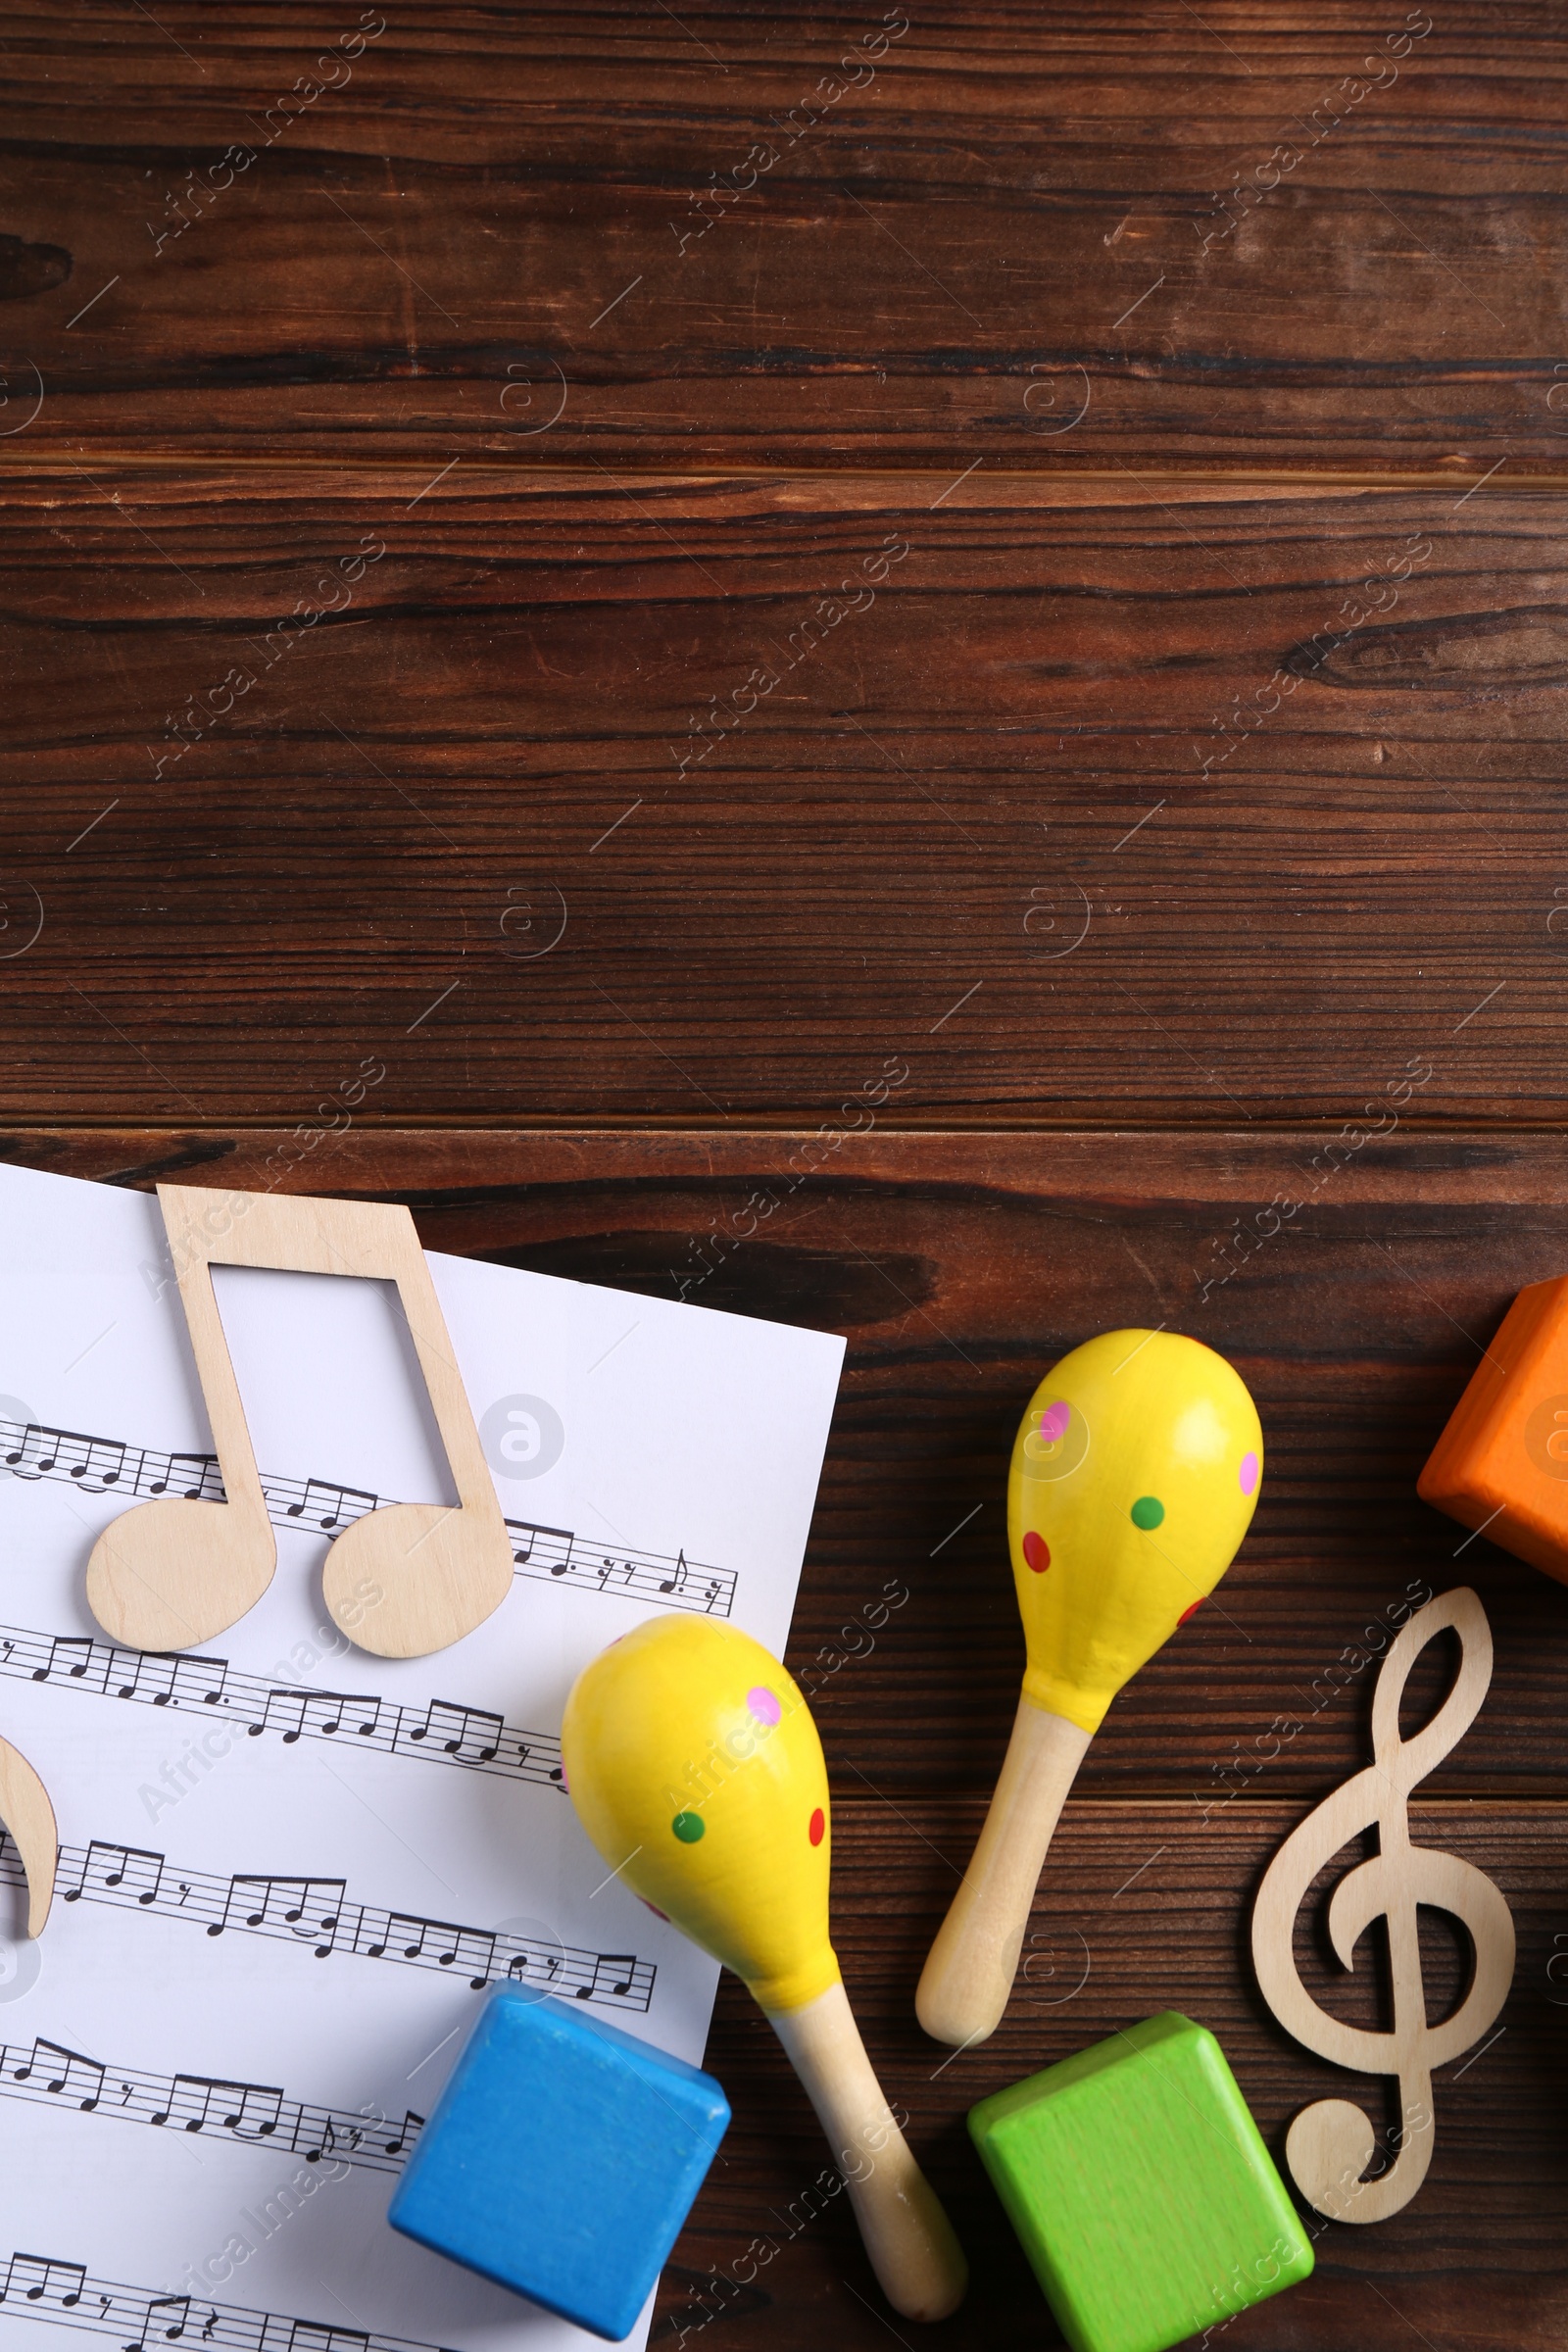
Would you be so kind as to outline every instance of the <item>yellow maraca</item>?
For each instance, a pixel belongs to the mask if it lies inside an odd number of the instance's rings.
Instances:
[[[967,2045],[991,2034],[1005,2009],[1043,1862],[1083,1754],[1116,1692],[1212,1591],[1233,1558],[1252,1516],[1261,1476],[1262,1439],[1256,1409],[1243,1381],[1223,1357],[1192,1339],[1161,1331],[1123,1330],[1099,1336],[1060,1358],[1033,1395],[1015,1440],[1008,1484],[1008,1537],[1028,1653],[1023,1689],[1004,1767],[969,1868],[927,1958],[915,2000],[920,2023],[938,2040]]]
[[[579,1675],[565,1705],[561,1747],[570,1798],[592,1842],[632,1890],[743,1979],[778,2034],[811,2100],[843,2173],[871,2263],[892,2305],[911,2320],[940,2320],[962,2300],[968,2270],[945,2213],[910,2154],[874,2076],[853,2017],[828,1931],[829,1809],[825,1768],[815,1725],[797,1686],[772,1654],[740,1631],[706,1619],[681,1618],[647,1624],[612,1644]]]

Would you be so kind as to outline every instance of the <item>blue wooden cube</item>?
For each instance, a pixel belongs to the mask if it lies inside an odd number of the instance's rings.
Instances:
[[[731,2117],[724,2091],[710,2076],[554,1998],[541,1998],[516,1985],[494,1985],[392,2199],[388,2220],[402,2233],[612,2341],[629,2333],[674,2243]]]

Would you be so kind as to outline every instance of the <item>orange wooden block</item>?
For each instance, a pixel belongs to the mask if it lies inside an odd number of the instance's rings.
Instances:
[[[1421,1497],[1557,1580],[1568,1583],[1568,1280],[1567,1276],[1530,1286],[1518,1294],[1417,1481]]]

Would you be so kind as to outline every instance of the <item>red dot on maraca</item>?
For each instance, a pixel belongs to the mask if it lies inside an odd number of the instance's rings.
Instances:
[[[809,1843],[814,1847],[821,1843],[825,1833],[825,1815],[823,1809],[818,1806],[811,1814],[808,1829]]]
[[[1022,1550],[1026,1564],[1035,1573],[1043,1573],[1051,1566],[1051,1554],[1049,1546],[1043,1538],[1034,1530],[1029,1530],[1022,1539]]]

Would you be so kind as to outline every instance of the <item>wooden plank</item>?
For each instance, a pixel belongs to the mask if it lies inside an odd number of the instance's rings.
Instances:
[[[1414,1478],[1514,1291],[1568,1264],[1568,1176],[1557,1137],[1411,1134],[1402,1123],[1340,1158],[1315,1136],[857,1134],[719,1133],[395,1134],[340,1109],[338,1127],[199,1135],[12,1132],[11,1160],[143,1187],[156,1178],[407,1200],[426,1247],[720,1307],[844,1331],[851,1345],[789,1658],[812,1673],[839,1797],[877,1789],[894,1802],[989,1793],[1000,1765],[1024,1661],[1002,1524],[1006,1464],[1020,1410],[1051,1361],[1097,1329],[1166,1324],[1204,1340],[1235,1361],[1257,1398],[1267,1452],[1260,1510],[1217,1594],[1118,1697],[1081,1771],[1081,1793],[1160,1797],[1201,1825],[1251,1800],[1322,1793],[1366,1763],[1370,1684],[1400,1608],[1463,1581],[1477,1586],[1494,1629],[1495,1682],[1478,1722],[1428,1786],[1436,1794],[1568,1799],[1560,1727],[1568,1592],[1418,1502]],[[1411,1682],[1411,1707],[1437,1702],[1443,1662],[1437,1644]],[[1282,1193],[1301,1203],[1271,1236],[1266,1205]],[[69,1421],[66,1399],[31,1399],[35,1415]]]
[[[3,453],[24,465],[41,445],[95,463],[127,451],[390,456],[426,470],[487,452],[513,463],[969,466],[1244,465],[1563,473],[1564,350],[1554,285],[1567,47],[1559,19],[1522,0],[1392,10],[1375,27],[1353,1],[1219,0],[1200,14],[1167,0],[1032,10],[1005,0],[962,0],[934,20],[897,6],[845,13],[702,0],[676,14],[602,0],[551,7],[346,9],[337,24],[298,0],[211,11],[189,0],[139,13],[96,0],[50,12],[13,0],[5,15],[8,90],[0,292],[11,301]]]
[[[825,1116],[886,1066],[907,1066],[900,1117],[996,1123],[1349,1118],[1415,1068],[1434,1118],[1568,1115],[1563,1054],[1562,505],[1553,494],[1293,493],[978,475],[941,504],[917,475],[640,482],[457,472],[421,498],[394,473],[80,472],[68,466],[15,492],[1,540],[11,579],[1,855],[11,1054],[0,1076],[0,1115],[223,1121],[306,1114],[368,1056],[384,1062],[380,1115],[475,1121]]]
[[[947,2206],[971,2261],[973,2287],[951,2339],[967,2344],[1051,2341],[1049,2316],[963,2132],[962,2117],[979,2099],[1149,2015],[1173,2007],[1216,2033],[1277,2162],[1291,2115],[1317,2097],[1358,2098],[1381,2137],[1389,2128],[1379,2082],[1330,2067],[1287,2041],[1259,2003],[1245,1958],[1244,1925],[1258,1878],[1302,1808],[1274,1801],[1245,1802],[1203,1829],[1175,1806],[1069,1801],[1027,1946],[1029,1971],[994,2039],[956,2057],[922,2035],[912,2016],[912,1985],[982,1811],[979,1805],[921,1799],[895,1809],[863,1791],[834,1808],[835,1934],[852,1998],[888,2094],[910,2118],[906,2135]],[[1235,2322],[1225,2340],[1265,2352],[1355,2345],[1359,2352],[1400,2352],[1414,2340],[1499,2352],[1555,2352],[1568,2326],[1562,2236],[1568,2214],[1568,2146],[1559,2120],[1564,1922],[1558,1855],[1565,1825],[1559,1806],[1414,1805],[1411,1837],[1486,1870],[1511,1902],[1520,1940],[1517,1972],[1496,2041],[1435,2079],[1433,2169],[1411,2206],[1387,2223],[1358,2228],[1307,2216],[1318,2266],[1309,2281]],[[737,2117],[661,2290],[657,2342],[870,2349],[886,2339],[874,2286],[841,2199],[823,2195],[820,2136],[781,2056],[736,1984],[723,1984],[707,2062],[724,2083]],[[1350,1978],[1311,1956],[1311,1909],[1303,1909],[1297,1944],[1313,1990],[1360,2025],[1387,2031],[1379,1993],[1382,1925],[1371,1930]],[[1463,1987],[1458,1944],[1423,1929],[1423,1968],[1432,2017],[1445,2015]]]

